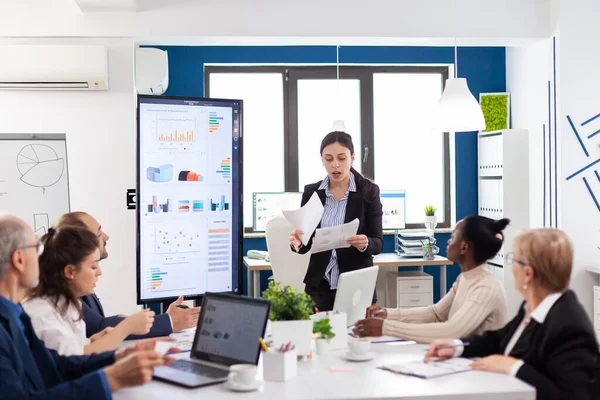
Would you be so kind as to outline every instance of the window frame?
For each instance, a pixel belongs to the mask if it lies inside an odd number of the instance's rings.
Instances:
[[[281,73],[283,81],[284,124],[284,187],[286,192],[295,192],[300,191],[298,170],[299,164],[298,156],[297,89],[298,80],[305,79],[336,79],[338,67],[334,65],[306,66],[230,66],[220,65],[211,66],[205,65],[204,70],[204,92],[206,97],[210,97],[210,74],[215,73]],[[369,177],[377,177],[374,165],[374,112],[373,74],[378,73],[435,73],[440,74],[442,82],[442,92],[449,75],[449,66],[395,66],[339,65],[339,79],[358,79],[360,83],[361,141],[361,172]],[[444,221],[437,224],[437,228],[451,228],[451,193],[450,136],[448,132],[443,132],[443,158]],[[422,223],[406,223],[406,229],[423,229]],[[246,233],[253,232],[252,227],[244,227]],[[369,149],[365,160],[365,148]]]

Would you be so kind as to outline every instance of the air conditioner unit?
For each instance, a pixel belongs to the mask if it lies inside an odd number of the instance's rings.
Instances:
[[[96,45],[1,45],[0,50],[0,90],[6,89],[29,90],[108,90],[108,74],[107,51],[106,46]]]
[[[161,95],[166,92],[169,84],[168,54],[167,51],[154,48],[136,48],[135,53],[135,87],[138,94],[151,95]]]

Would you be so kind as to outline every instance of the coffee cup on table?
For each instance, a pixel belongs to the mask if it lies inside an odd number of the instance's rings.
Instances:
[[[257,366],[252,364],[235,364],[230,367],[230,372],[227,378],[235,384],[242,385],[250,385],[255,382],[256,378],[257,370]]]
[[[370,351],[371,339],[365,338],[352,338],[348,340],[348,346],[350,353],[357,356],[361,356],[366,354]]]

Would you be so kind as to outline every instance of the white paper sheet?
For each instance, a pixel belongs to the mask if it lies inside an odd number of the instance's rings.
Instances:
[[[317,229],[315,235],[312,246],[312,253],[316,253],[339,248],[346,248],[351,246],[346,242],[350,237],[356,235],[360,221],[357,218],[348,223],[331,227]]]
[[[155,351],[160,353],[164,355],[164,353],[165,355],[172,346],[173,348],[173,342],[161,341],[156,341],[155,344]]]
[[[473,361],[465,358],[454,358],[441,361],[432,361],[425,363],[421,360],[407,362],[399,364],[383,366],[381,368],[393,372],[417,377],[427,379],[457,373],[471,371],[471,365]]]
[[[297,210],[289,211],[283,210],[282,212],[284,216],[291,224],[295,230],[301,230],[305,233],[300,238],[302,242],[306,247],[313,233],[320,222],[324,211],[323,206],[317,192],[314,192],[309,201],[301,208]]]

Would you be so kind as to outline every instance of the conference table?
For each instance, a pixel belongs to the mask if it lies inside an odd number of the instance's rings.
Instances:
[[[418,267],[419,271],[423,272],[423,266],[436,266],[440,268],[440,299],[446,294],[446,266],[454,263],[443,256],[435,256],[433,260],[426,260],[422,258],[416,258],[402,257],[394,253],[382,253],[375,256],[373,263],[383,269],[396,269],[399,267]],[[270,262],[263,260],[244,257],[244,265],[247,270],[248,293],[249,297],[260,297],[260,272],[272,270]]]
[[[264,381],[260,390],[252,392],[232,392],[222,384],[193,389],[188,389],[155,380],[141,387],[123,389],[112,396],[116,400],[191,399],[231,400],[243,398],[249,400],[257,399],[306,400],[339,400],[343,399],[362,400],[386,399],[421,400],[429,399],[462,400],[484,399],[489,400],[535,400],[535,389],[516,378],[503,374],[475,371],[464,372],[431,379],[423,379],[397,374],[379,369],[378,366],[422,359],[428,345],[392,343],[372,344],[371,349],[376,355],[373,360],[364,362],[347,362],[343,356],[345,349],[331,350],[325,357],[318,356],[298,361],[297,377],[285,382]],[[258,379],[262,380],[262,356],[258,370]],[[188,352],[177,355],[181,358],[190,357]]]

